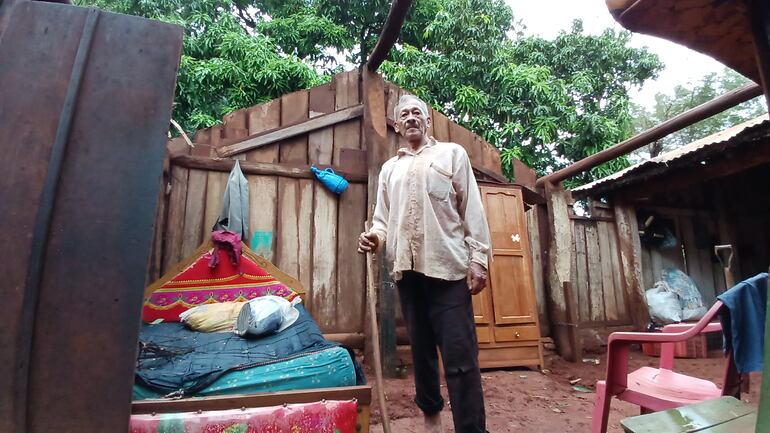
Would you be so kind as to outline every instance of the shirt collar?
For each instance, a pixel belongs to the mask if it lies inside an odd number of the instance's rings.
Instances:
[[[405,155],[409,155],[414,156],[420,154],[424,150],[435,145],[436,141],[434,137],[429,136],[427,142],[414,153],[408,146],[398,149],[397,154],[400,158]]]

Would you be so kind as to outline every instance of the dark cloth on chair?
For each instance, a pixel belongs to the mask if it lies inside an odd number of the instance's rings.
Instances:
[[[445,403],[440,392],[437,345],[441,353],[456,433],[485,433],[485,417],[482,386],[478,360],[478,347],[470,293],[466,280],[448,281],[428,277],[420,273],[408,271],[403,273],[402,279],[397,282],[402,309],[409,333],[413,358],[416,390],[415,402],[424,413],[431,415],[440,411]]]
[[[766,312],[768,273],[761,273],[738,284],[717,297],[728,307],[722,309],[720,316],[724,337],[724,346],[725,352],[732,350],[735,364],[740,373],[762,371],[763,365],[765,316]]]

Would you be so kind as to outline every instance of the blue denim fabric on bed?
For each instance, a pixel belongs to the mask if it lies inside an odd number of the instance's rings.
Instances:
[[[248,394],[307,389],[350,386],[358,384],[354,365],[346,349],[339,347],[331,347],[324,350],[303,355],[292,359],[244,369],[230,371],[224,374],[208,386],[195,393],[195,397],[202,397],[218,395]],[[133,390],[133,400],[161,398],[164,394],[153,391],[139,384],[135,384]]]
[[[246,369],[296,358],[303,354],[321,351],[338,345],[324,339],[319,328],[301,304],[296,306],[301,314],[294,324],[279,333],[253,339],[240,337],[232,333],[204,333],[192,331],[180,323],[163,323],[155,325],[144,325],[140,331],[138,360],[136,374],[136,383],[149,390],[161,395],[174,394],[178,396],[192,395],[206,388],[227,372]]]

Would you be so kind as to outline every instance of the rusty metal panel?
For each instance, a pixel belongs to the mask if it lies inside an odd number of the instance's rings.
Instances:
[[[0,432],[110,432],[127,430],[144,278],[148,261],[165,142],[181,48],[182,30],[177,27],[139,18],[64,5],[22,1],[14,7],[0,43],[0,127],[0,201],[4,216],[0,223],[0,243],[8,252],[0,264],[0,295],[5,301],[0,321]]]

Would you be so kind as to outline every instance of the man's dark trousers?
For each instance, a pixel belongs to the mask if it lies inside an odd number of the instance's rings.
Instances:
[[[485,415],[480,372],[478,362],[478,347],[470,293],[466,280],[448,281],[428,277],[418,272],[404,272],[401,280],[397,282],[402,309],[410,336],[415,378],[416,393],[415,402],[425,414],[432,415],[440,411],[444,403],[440,393],[437,346],[441,352],[456,433],[485,433]]]

